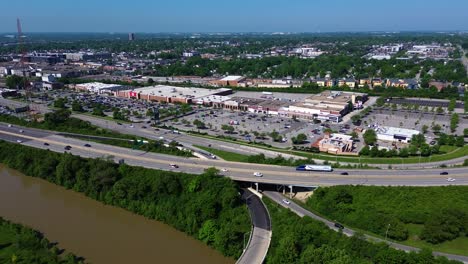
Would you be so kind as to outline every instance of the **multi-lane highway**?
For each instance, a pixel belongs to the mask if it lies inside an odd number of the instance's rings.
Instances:
[[[15,127],[9,127],[5,124],[0,124],[0,138],[12,142],[21,140],[21,144],[58,152],[64,152],[64,147],[69,146],[73,147],[68,152],[85,157],[111,157],[115,160],[124,159],[127,164],[157,169],[177,171],[192,173],[202,173],[205,168],[214,167],[223,170],[221,174],[239,181],[278,184],[300,186],[318,186],[350,184],[355,185],[384,185],[399,186],[403,185],[418,186],[463,185],[468,185],[468,173],[466,168],[411,170],[346,170],[350,175],[340,175],[344,170],[335,170],[331,172],[302,172],[290,167],[222,161],[218,160],[205,160],[193,158],[188,158],[152,153],[129,149],[60,136],[47,131]],[[261,172],[263,177],[254,177],[253,172]],[[452,177],[455,181],[447,181],[447,177]],[[180,168],[174,168],[169,165],[176,164]],[[84,147],[87,142],[93,147]],[[449,175],[440,175],[444,171]]]
[[[88,115],[79,114],[73,116],[89,122],[97,126],[119,132],[125,134],[130,134],[153,139],[163,138],[167,140],[174,140],[182,144],[187,147],[194,149],[193,145],[205,146],[206,147],[212,146],[214,148],[230,152],[233,152],[245,155],[252,155],[263,154],[268,157],[274,157],[281,155],[286,158],[304,159],[300,156],[290,155],[275,151],[269,150],[222,141],[185,134],[173,134],[171,131],[163,129],[154,130],[154,128],[142,128],[145,124],[119,124],[115,121],[108,120]],[[460,157],[450,160],[424,163],[402,164],[392,164],[393,169],[402,169],[431,168],[438,167],[443,164],[448,165],[463,164],[465,157]],[[389,164],[370,164],[371,166],[384,169],[388,168]],[[344,165],[349,164],[345,162],[340,163]],[[317,162],[323,162],[320,160],[314,160]]]

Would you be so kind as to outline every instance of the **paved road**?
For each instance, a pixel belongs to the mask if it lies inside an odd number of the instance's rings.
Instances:
[[[245,199],[252,219],[253,228],[248,245],[244,252],[236,263],[241,264],[262,264],[265,258],[271,241],[272,232],[271,227],[271,221],[267,209],[259,197],[254,194],[247,189],[243,189],[242,197]]]
[[[113,160],[125,159],[126,163],[132,165],[158,169],[195,173],[202,173],[206,168],[215,167],[229,170],[221,174],[236,180],[250,182],[268,183],[301,186],[354,185],[386,185],[399,186],[403,185],[420,186],[463,185],[468,185],[468,174],[465,168],[410,170],[348,170],[350,175],[340,175],[344,170],[336,170],[329,173],[296,171],[291,167],[233,162],[214,160],[206,160],[173,156],[146,152],[97,143],[73,138],[68,138],[40,130],[21,128],[24,132],[20,133],[18,127],[9,127],[0,123],[0,138],[13,142],[19,139],[26,145],[39,148],[48,149],[58,152],[64,152],[64,147],[68,145],[72,147],[70,152],[77,155],[94,158],[112,156]],[[446,170],[455,181],[447,182],[447,176],[439,174]],[[264,176],[259,178],[252,175],[257,171],[262,172]],[[170,164],[180,165],[177,169],[171,168]],[[87,143],[93,147],[83,147]],[[50,146],[44,146],[45,141]]]
[[[286,208],[288,208],[295,213],[301,217],[308,216],[314,219],[323,223],[331,229],[335,231],[339,231],[339,229],[334,226],[334,222],[332,222],[311,212],[296,204],[296,203],[291,200],[289,206],[281,201],[285,198],[280,193],[276,192],[268,191],[264,191],[263,194],[264,195]],[[391,247],[408,252],[411,251],[418,251],[421,249],[413,247],[400,244],[384,240],[373,236],[365,235],[366,239],[371,241],[380,242],[384,242],[390,245]],[[444,256],[450,259],[457,260],[468,264],[468,256],[464,256],[444,253],[440,252],[433,252],[434,255],[439,256]],[[349,236],[353,236],[355,233],[355,231],[351,229],[345,227],[342,231],[345,235]]]
[[[80,114],[73,114],[73,117],[92,123],[93,125],[119,132],[119,133],[135,135],[151,139],[159,139],[162,137],[167,140],[174,140],[190,148],[196,145],[208,147],[212,146],[214,148],[230,152],[233,152],[245,155],[255,155],[263,153],[268,157],[275,157],[280,153],[237,144],[211,139],[199,137],[183,133],[179,134],[173,134],[170,130],[162,129],[158,129],[158,131],[146,124],[134,123],[132,128],[129,123],[120,125],[116,122],[92,116]],[[291,157],[298,158],[302,157],[292,155],[282,154],[281,155],[287,158]],[[148,128],[141,128],[145,126]]]
[[[268,150],[221,141],[199,137],[193,135],[181,134],[173,134],[168,130],[160,129],[156,131],[152,128],[141,128],[145,124],[133,124],[133,128],[128,124],[117,125],[119,124],[114,121],[110,121],[100,118],[87,115],[75,115],[73,116],[83,120],[91,122],[92,124],[100,127],[109,129],[126,134],[131,134],[152,139],[158,139],[161,137],[168,140],[174,140],[189,148],[193,148],[193,145],[205,146],[206,147],[212,146],[214,148],[230,152],[233,152],[245,155],[251,155],[264,154],[268,157],[274,157],[281,155],[286,158],[290,158],[303,159],[303,157],[293,155],[289,155],[274,151]],[[401,164],[392,164],[392,169],[404,169],[402,170],[420,168],[436,168],[443,164],[448,165],[461,164],[464,162],[465,156],[451,160],[425,163]],[[384,169],[388,169],[389,164],[370,164],[371,166]],[[314,161],[320,164],[323,161],[315,158]],[[344,165],[351,163],[339,162]]]

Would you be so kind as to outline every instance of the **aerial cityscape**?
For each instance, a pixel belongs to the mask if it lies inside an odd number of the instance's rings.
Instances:
[[[48,0],[29,3],[17,1],[2,4],[4,12],[0,18],[0,263],[25,264],[227,263],[232,264],[329,263],[468,264],[468,16],[468,1],[456,0],[446,3],[432,0],[396,1],[381,4],[371,0],[341,1],[236,1],[225,3],[210,1],[84,1],[74,2]]]

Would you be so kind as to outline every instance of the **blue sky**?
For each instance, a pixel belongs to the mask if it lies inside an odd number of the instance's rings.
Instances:
[[[1,5],[0,32],[16,32],[16,18],[21,17],[24,32],[275,32],[279,31],[288,32],[370,31],[447,30],[468,30],[468,0],[462,0],[349,0],[189,0],[38,0],[4,0]]]

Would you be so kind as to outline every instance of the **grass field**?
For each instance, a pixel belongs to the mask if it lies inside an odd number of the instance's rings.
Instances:
[[[240,141],[234,141],[227,139],[222,139],[211,136],[194,134],[195,136],[213,139],[226,142],[249,146],[261,149],[266,149],[282,153],[300,156],[307,158],[325,160],[335,162],[339,162],[363,164],[386,164],[390,165],[395,164],[411,164],[444,161],[468,156],[468,146],[461,147],[449,146],[441,146],[440,151],[446,153],[442,154],[433,155],[429,157],[419,157],[419,156],[403,158],[397,157],[391,158],[351,157],[338,156],[326,154],[318,154],[300,151],[290,150],[279,148],[262,146]],[[224,153],[227,155],[228,152]]]
[[[247,156],[241,154],[225,151],[207,147],[196,145],[194,145],[195,147],[209,152],[227,161],[242,162],[247,162]]]

